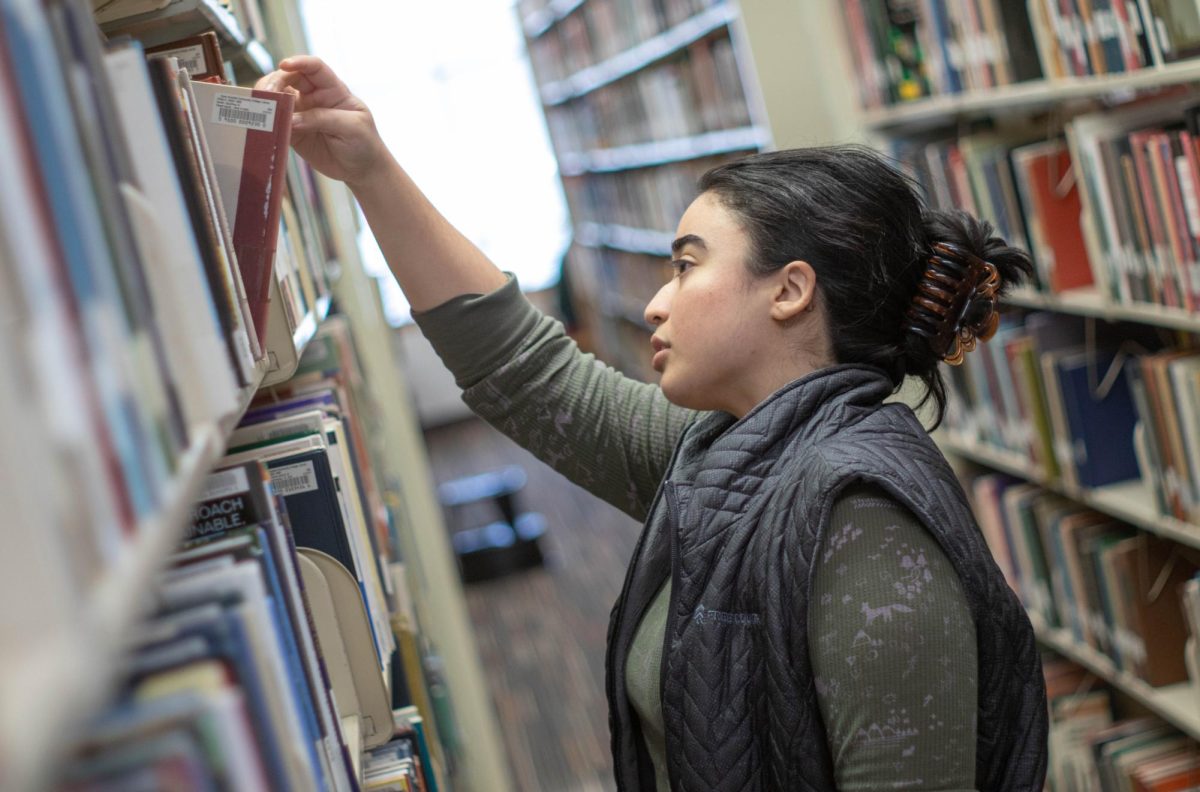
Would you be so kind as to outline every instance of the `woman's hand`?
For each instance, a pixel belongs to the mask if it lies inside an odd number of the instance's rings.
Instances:
[[[291,142],[296,151],[317,170],[328,177],[346,182],[352,189],[373,174],[380,172],[391,156],[378,133],[372,115],[364,103],[350,92],[329,66],[314,56],[296,56],[282,59],[277,70],[261,78],[256,84],[256,89],[291,93],[296,96]]]

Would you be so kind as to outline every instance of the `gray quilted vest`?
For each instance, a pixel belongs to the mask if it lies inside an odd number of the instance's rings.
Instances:
[[[952,563],[962,583],[976,627],[979,660],[976,789],[1041,791],[1046,768],[1047,710],[1040,661],[1029,620],[995,564],[951,468],[907,405],[883,402],[893,389],[883,372],[862,366],[833,366],[786,386],[737,422],[728,414],[704,414],[684,433],[648,517],[609,625],[606,679],[618,790],[653,792],[655,776],[625,690],[623,668],[638,621],[669,573],[673,581],[662,665],[662,693],[670,780],[675,792],[835,790],[833,768],[814,687],[807,643],[807,609],[813,560],[838,492],[857,479],[882,486],[921,519]]]

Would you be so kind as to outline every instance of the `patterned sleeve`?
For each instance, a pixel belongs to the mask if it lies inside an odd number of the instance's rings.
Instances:
[[[958,576],[938,545],[916,517],[879,488],[855,484],[835,502],[827,535],[817,557],[809,624],[810,653],[821,713],[825,723],[839,791],[892,789],[961,792],[974,789],[976,737],[977,655],[974,624]]]
[[[504,286],[488,295],[462,295],[413,317],[463,390],[463,399],[472,410],[569,479],[637,519],[644,519],[681,433],[697,413],[670,404],[656,385],[634,381],[579,350],[558,322],[538,311],[520,292],[512,275]]]

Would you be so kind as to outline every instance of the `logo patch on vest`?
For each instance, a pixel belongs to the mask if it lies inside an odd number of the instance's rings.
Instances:
[[[754,613],[738,613],[719,611],[707,608],[701,604],[696,607],[693,616],[694,622],[699,625],[712,624],[725,624],[748,627],[758,626],[761,620],[759,615]]]

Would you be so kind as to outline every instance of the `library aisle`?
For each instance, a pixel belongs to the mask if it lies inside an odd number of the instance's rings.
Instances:
[[[551,792],[588,792],[611,789],[612,776],[603,675],[606,630],[611,605],[620,591],[624,571],[641,526],[618,510],[586,494],[479,419],[470,419],[425,431],[434,477],[440,482],[516,464],[524,468],[529,480],[520,493],[520,509],[543,514],[548,527],[544,543],[546,566],[466,587],[466,595],[476,639],[503,732],[516,788]]]

